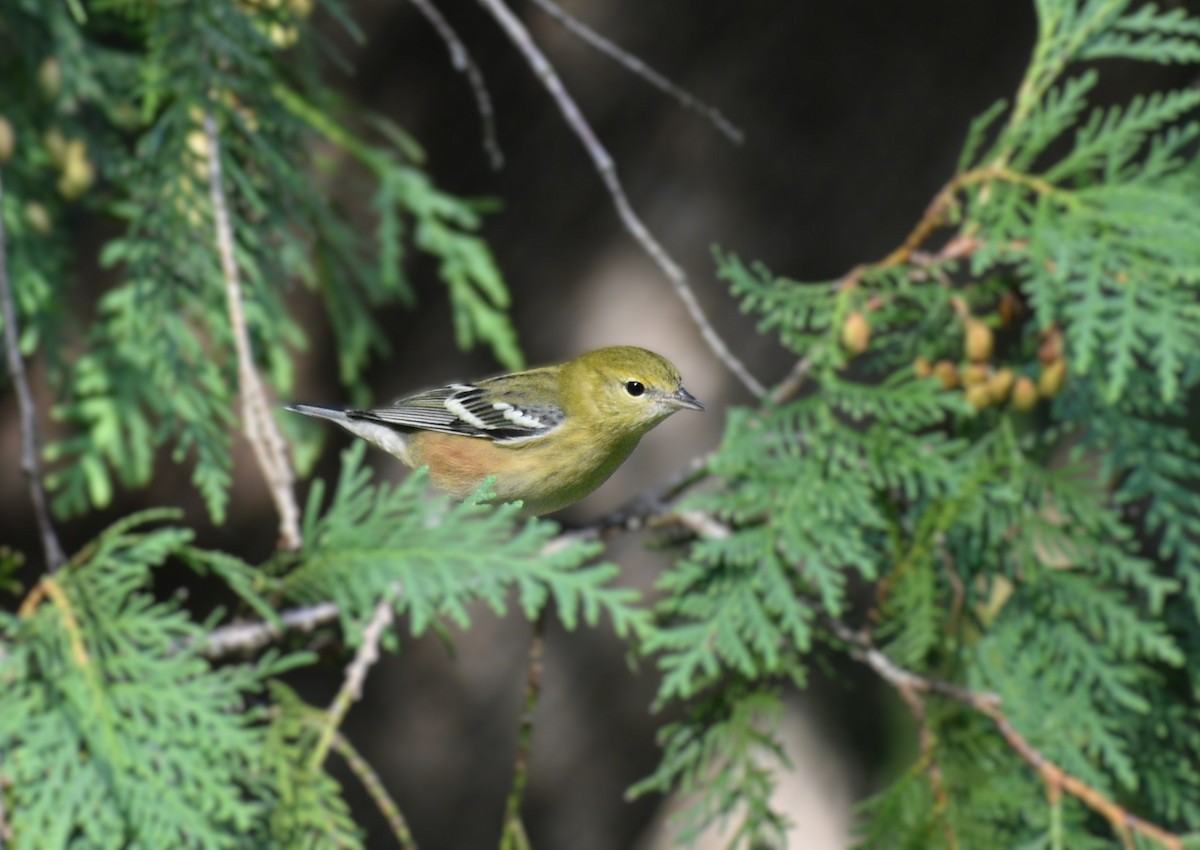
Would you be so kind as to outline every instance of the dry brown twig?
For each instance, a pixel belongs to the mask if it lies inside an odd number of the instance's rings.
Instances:
[[[40,535],[48,572],[53,573],[65,563],[66,559],[50,516],[40,470],[40,443],[35,405],[28,381],[19,345],[19,325],[11,283],[8,273],[6,234],[2,219],[0,219],[0,318],[2,316],[7,367],[16,391],[20,425],[21,462]],[[4,190],[0,179],[0,206],[3,206]]]
[[[709,321],[692,289],[687,275],[657,240],[633,208],[618,177],[613,159],[600,141],[548,60],[533,40],[521,20],[500,0],[479,0],[480,4],[489,12],[522,55],[555,102],[568,125],[579,139],[601,178],[624,226],[668,280],[710,349],[756,398],[764,398],[766,390],[729,348]]]
[[[439,10],[430,0],[409,0],[427,20],[445,44],[449,52],[452,68],[466,75],[473,93],[482,126],[483,147],[488,156],[491,167],[496,171],[504,166],[504,156],[498,140],[494,107],[482,73],[456,32]]]
[[[301,544],[299,521],[300,513],[294,490],[294,476],[285,442],[275,423],[262,381],[255,366],[243,305],[240,277],[235,254],[235,241],[223,182],[220,139],[215,119],[211,111],[206,111],[203,120],[205,136],[208,144],[208,174],[217,248],[226,291],[230,321],[237,355],[239,388],[242,398],[242,411],[245,434],[253,450],[279,515],[280,530],[279,547],[288,550],[298,550]]]
[[[1000,697],[995,694],[976,691],[940,680],[926,677],[900,667],[872,645],[868,635],[854,630],[839,621],[827,619],[826,624],[835,635],[849,646],[851,656],[867,664],[881,677],[901,693],[935,694],[952,699],[989,718],[1009,747],[1037,772],[1045,784],[1051,798],[1065,792],[1105,818],[1119,836],[1140,835],[1169,850],[1183,850],[1183,842],[1180,836],[1135,815],[1098,790],[1068,772],[1046,757],[1016,730],[1002,710]]]

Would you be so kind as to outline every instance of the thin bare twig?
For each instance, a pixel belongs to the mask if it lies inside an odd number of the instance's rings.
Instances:
[[[6,234],[2,218],[0,218],[0,312],[3,322],[7,366],[16,391],[20,422],[21,452],[21,467],[25,477],[41,538],[47,569],[52,574],[65,563],[66,559],[49,514],[39,465],[40,445],[34,400],[27,380],[19,345],[19,327],[14,298],[8,272]],[[4,194],[2,181],[0,181],[0,207],[2,207]]]
[[[811,353],[796,362],[789,374],[771,391],[769,398],[772,403],[781,404],[798,394],[807,380],[813,365],[813,359]]]
[[[600,52],[606,55],[680,103],[683,107],[694,111],[709,121],[734,144],[739,145],[744,142],[744,133],[730,122],[718,109],[696,97],[670,80],[635,56],[629,53],[570,14],[551,0],[534,0],[535,4],[573,34]]]
[[[992,720],[999,733],[1009,746],[1015,752],[1040,775],[1052,799],[1063,791],[1077,799],[1106,819],[1118,835],[1128,842],[1131,833],[1138,834],[1169,850],[1183,850],[1183,842],[1180,836],[1135,815],[1099,791],[1051,761],[1016,730],[1002,710],[1000,697],[996,694],[976,691],[947,682],[923,676],[898,666],[871,644],[869,635],[855,631],[840,621],[827,619],[826,623],[833,633],[849,645],[851,655],[871,667],[882,678],[898,690],[938,694],[961,703]]]
[[[314,771],[323,763],[337,731],[353,703],[360,699],[367,672],[379,657],[379,646],[384,634],[395,620],[394,602],[400,591],[399,585],[393,585],[380,597],[370,618],[363,631],[361,643],[346,671],[343,683],[325,715],[321,734],[310,757],[310,766]]]
[[[340,731],[335,731],[332,740],[332,749],[342,757],[363,786],[380,812],[384,817],[402,850],[417,850],[417,845],[398,806],[388,793],[381,779],[367,761],[361,756]]]
[[[201,654],[214,660],[238,653],[247,653],[263,648],[288,631],[308,633],[337,621],[340,614],[338,604],[328,601],[280,612],[278,621],[259,621],[232,624],[218,628],[206,635],[201,646]]]
[[[553,67],[535,43],[524,25],[501,0],[479,0],[480,4],[490,13],[524,57],[555,102],[568,125],[580,140],[605,185],[624,226],[669,281],[710,349],[756,398],[764,398],[766,390],[729,348],[710,323],[692,289],[686,274],[651,233],[632,207],[617,174],[613,160],[564,86]]]
[[[520,810],[527,782],[535,715],[541,692],[545,650],[544,635],[547,618],[547,609],[543,608],[533,625],[527,668],[527,674],[519,726],[517,748],[514,760],[513,781],[506,802],[500,850],[521,850],[530,846],[520,815]]]
[[[431,0],[409,0],[436,31],[446,45],[449,52],[452,67],[466,75],[474,95],[482,127],[483,147],[488,156],[491,167],[498,171],[504,166],[504,155],[498,141],[493,104],[482,73],[454,29]]]
[[[280,547],[287,550],[300,549],[299,509],[294,492],[294,477],[285,442],[274,421],[261,379],[255,366],[243,306],[240,277],[235,255],[234,238],[223,182],[220,140],[215,119],[211,111],[206,111],[203,120],[208,147],[209,181],[217,247],[226,290],[230,320],[236,350],[245,434],[254,452],[280,517]]]

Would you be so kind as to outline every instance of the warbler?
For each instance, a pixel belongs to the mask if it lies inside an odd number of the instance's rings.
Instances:
[[[287,410],[330,420],[396,457],[411,468],[428,467],[430,478],[439,489],[460,500],[473,493],[488,476],[494,476],[495,501],[522,501],[524,514],[543,515],[570,505],[595,490],[629,457],[643,435],[679,409],[705,410],[703,405],[683,387],[679,370],[664,357],[636,346],[614,346],[591,351],[566,363],[496,376],[469,383],[454,383],[404,398],[387,407],[368,409],[342,409],[306,404],[289,405]]]

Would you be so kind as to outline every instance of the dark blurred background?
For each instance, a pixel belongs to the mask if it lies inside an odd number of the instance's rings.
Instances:
[[[632,203],[689,276],[713,323],[761,380],[773,383],[792,363],[771,338],[759,337],[714,276],[710,250],[715,243],[798,280],[824,280],[886,253],[902,239],[953,169],[970,118],[1016,89],[1035,35],[1032,3],[1024,0],[945,0],[735,3],[706,0],[569,0],[564,8],[720,110],[747,135],[736,147],[704,121],[578,40],[529,3],[513,2],[614,157]],[[559,360],[603,344],[634,343],[658,350],[679,364],[690,390],[710,405],[708,414],[677,416],[647,437],[635,457],[605,487],[562,517],[567,523],[593,519],[668,476],[719,441],[726,408],[750,398],[705,348],[667,282],[624,232],[595,171],[535,76],[479,5],[458,0],[440,5],[479,64],[493,96],[506,167],[490,170],[471,91],[426,21],[404,0],[349,0],[348,5],[369,40],[357,45],[320,16],[354,71],[339,78],[347,97],[396,120],[424,146],[437,184],[462,195],[500,200],[484,229],[514,295],[514,319],[531,364]],[[501,618],[479,609],[470,632],[453,632],[453,651],[433,635],[409,641],[375,668],[345,731],[381,773],[424,850],[495,847],[513,757],[529,627],[517,615]],[[656,765],[653,669],[633,667],[607,627],[570,633],[552,624],[533,753],[526,819],[534,847],[581,850],[666,847],[662,821],[671,800],[624,801],[624,790]],[[779,802],[796,824],[791,847],[818,850],[846,846],[854,804],[885,781],[903,757],[909,736],[890,696],[853,670],[844,670],[793,696],[783,729],[796,770],[782,781]],[[498,369],[485,351],[458,352],[434,265],[414,255],[408,267],[420,294],[420,310],[387,314],[395,355],[370,373],[377,398]],[[74,550],[104,524],[140,506],[185,504],[203,542],[254,560],[268,555],[276,532],[270,504],[244,445],[228,524],[209,524],[187,484],[187,471],[167,465],[151,490],[124,494],[111,511],[63,527],[64,544]],[[30,511],[18,468],[15,406],[10,392],[0,402],[0,541],[37,553]],[[313,302],[298,302],[314,344],[302,356],[300,396],[311,401],[341,401],[329,335]],[[649,552],[633,534],[609,550],[630,584],[649,590],[670,553]],[[337,656],[297,682],[306,696],[324,705],[339,685],[346,657]],[[395,843],[352,778],[345,785],[377,848]],[[331,476],[346,437],[335,432],[317,474]],[[376,452],[373,461],[385,477],[400,477],[399,466]],[[1131,73],[1106,78],[1118,87],[1147,83]],[[368,201],[347,195],[348,209]]]

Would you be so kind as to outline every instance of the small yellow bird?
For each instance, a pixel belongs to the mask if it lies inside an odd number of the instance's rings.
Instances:
[[[683,387],[678,369],[666,359],[647,350],[629,345],[594,350],[566,363],[492,377],[470,383],[456,383],[401,399],[388,407],[363,410],[347,410],[304,404],[289,405],[288,410],[333,421],[391,454],[413,469],[428,465],[431,480],[441,490],[460,500],[473,493],[488,476],[495,476],[495,501],[522,501],[525,514],[539,515],[562,509],[596,490],[629,456],[645,433],[680,409],[704,410],[704,406]]]

